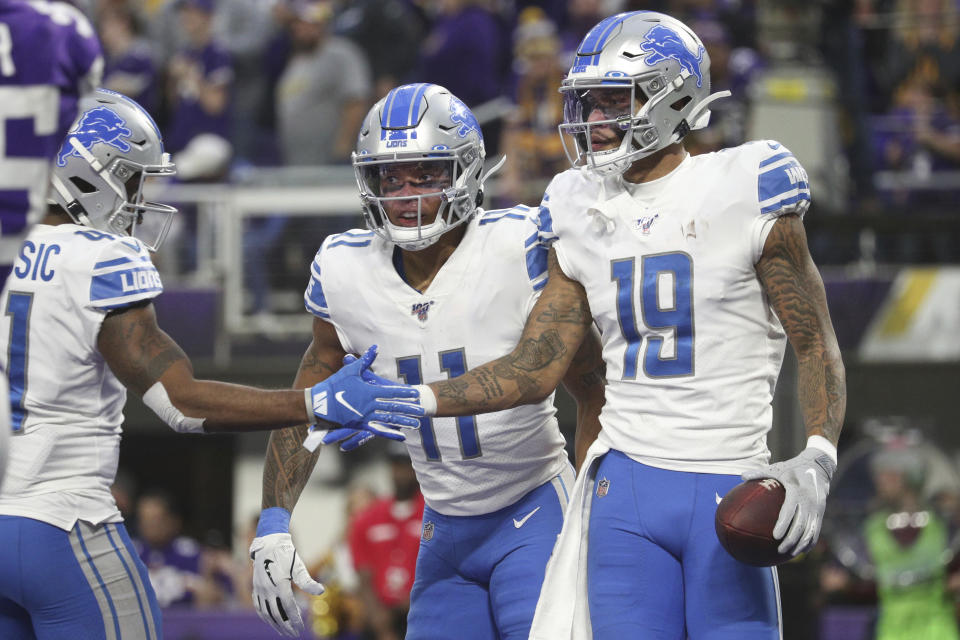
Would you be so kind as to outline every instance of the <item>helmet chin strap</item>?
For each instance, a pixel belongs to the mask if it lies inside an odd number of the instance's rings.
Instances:
[[[707,107],[713,102],[719,99],[731,96],[730,90],[724,90],[712,94],[703,100],[693,108],[686,119],[690,126],[691,131],[703,128],[708,125],[710,113]]]
[[[82,206],[73,196],[59,177],[55,173],[51,175],[51,183],[66,203],[66,212],[75,222],[84,226],[93,227],[91,222]]]

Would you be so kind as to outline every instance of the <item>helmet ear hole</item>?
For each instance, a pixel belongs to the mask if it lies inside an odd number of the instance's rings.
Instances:
[[[692,100],[692,96],[685,96],[680,99],[674,102],[670,105],[671,109],[679,112]]]
[[[477,190],[477,194],[475,200],[475,204],[478,208],[479,207],[483,204],[484,198],[484,193],[482,188]]]
[[[82,194],[86,194],[93,193],[97,191],[96,187],[89,182],[77,176],[70,176],[70,181]]]

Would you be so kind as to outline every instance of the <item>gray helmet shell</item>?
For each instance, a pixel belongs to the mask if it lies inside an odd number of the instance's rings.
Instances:
[[[680,21],[664,14],[650,11],[626,12],[609,17],[597,24],[580,43],[573,63],[559,90],[564,96],[564,123],[559,126],[568,158],[575,167],[584,166],[603,175],[623,173],[634,162],[679,141],[690,131],[708,126],[710,112],[707,107],[713,100],[730,95],[728,91],[710,94],[709,57],[700,39]],[[590,90],[623,88],[632,92],[629,112],[590,122],[589,102],[586,98]],[[591,127],[608,126],[624,133],[620,146],[614,149],[593,151],[590,144]]]
[[[175,168],[164,149],[160,132],[149,114],[137,103],[123,95],[104,89],[99,89],[79,102],[79,118],[67,136],[56,158],[53,169],[51,194],[54,201],[65,210],[76,223],[114,234],[136,236],[151,250],[156,250],[167,234],[175,208],[166,205],[144,202],[143,187],[147,176],[169,176],[175,174]]]
[[[486,176],[481,176],[485,154],[483,136],[477,119],[466,105],[442,86],[424,83],[402,85],[392,90],[372,107],[365,118],[352,159],[367,227],[385,239],[407,250],[420,250],[433,244],[445,233],[469,220],[475,213],[482,199],[482,186]],[[450,163],[450,184],[435,192],[412,196],[384,196],[379,186],[379,172],[387,165],[398,163],[419,163],[428,161],[438,161]],[[416,227],[401,227],[391,223],[384,208],[386,201],[414,198],[419,203]],[[423,199],[441,197],[440,209],[435,220],[423,225]]]

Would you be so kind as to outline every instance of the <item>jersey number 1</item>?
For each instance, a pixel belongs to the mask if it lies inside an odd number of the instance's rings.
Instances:
[[[475,416],[461,416],[456,418],[462,459],[472,459],[482,455],[478,435]],[[451,378],[462,375],[466,372],[466,356],[463,348],[441,352],[439,356],[441,369]],[[420,433],[427,460],[432,461],[441,461],[441,456],[431,418],[425,417],[420,419]],[[406,384],[415,385],[422,384],[422,372],[420,356],[397,358],[397,366],[399,375]]]
[[[33,297],[32,293],[10,292],[5,312],[11,319],[10,323],[9,346],[7,357],[7,373],[9,384],[12,429],[16,433],[22,429],[26,413],[24,406],[27,378],[27,362],[29,343],[29,323]]]
[[[653,331],[672,330],[675,345],[673,357],[663,357],[664,338],[658,335],[647,338],[643,358],[643,370],[648,378],[678,377],[692,375],[694,371],[694,330],[692,289],[693,266],[691,257],[683,251],[645,256],[641,257],[640,309],[644,325]],[[636,380],[640,348],[643,341],[637,327],[634,299],[635,285],[635,258],[631,258],[611,261],[611,279],[617,283],[617,315],[627,346],[624,357],[623,380]],[[671,301],[662,306],[663,294],[669,292]]]

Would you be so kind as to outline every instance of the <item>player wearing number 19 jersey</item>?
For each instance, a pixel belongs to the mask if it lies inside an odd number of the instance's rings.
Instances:
[[[510,406],[554,383],[567,360],[555,350],[516,367],[518,352],[549,337],[570,347],[593,322],[601,331],[607,382],[601,432],[585,459],[544,584],[530,636],[537,639],[773,640],[781,635],[775,570],[740,564],[721,547],[714,530],[715,506],[741,478],[775,477],[787,488],[775,534],[783,553],[797,554],[812,546],[819,532],[844,411],[844,375],[821,281],[807,249],[802,219],[811,201],[807,175],[792,153],[777,142],[763,141],[691,158],[681,143],[687,132],[707,125],[710,103],[725,94],[710,94],[709,58],[697,35],[669,15],[641,11],[610,16],[588,32],[562,85],[566,120],[561,126],[575,168],[554,177],[544,197],[540,217],[551,220],[554,241],[549,258],[549,280],[513,353],[454,380],[434,383],[438,415]],[[799,400],[808,437],[807,448],[794,458],[770,466],[765,437],[772,424],[771,403],[787,337],[798,355]],[[542,322],[546,311],[565,322]]]
[[[304,303],[314,317],[314,340],[301,368],[300,381],[309,382],[307,365],[320,359],[333,362],[376,341],[381,350],[374,371],[382,378],[414,385],[459,376],[472,365],[504,354],[513,347],[545,282],[547,248],[542,242],[537,211],[523,206],[487,212],[477,208],[482,198],[484,148],[479,123],[463,103],[440,86],[415,83],[394,89],[368,112],[353,161],[369,230],[351,231],[326,238],[316,257]],[[418,431],[407,432],[407,445],[426,504],[405,638],[525,639],[528,634],[543,572],[560,527],[573,474],[556,421],[551,391],[535,403],[499,413],[422,421]],[[264,541],[275,535],[263,526],[279,508],[292,508],[289,488],[276,481],[308,466],[290,454],[279,433],[273,438],[264,473],[264,513],[258,533]],[[602,403],[602,385],[585,385],[572,370],[566,381],[591,421]],[[275,601],[272,590],[257,588],[260,563],[255,563],[255,600]]]

